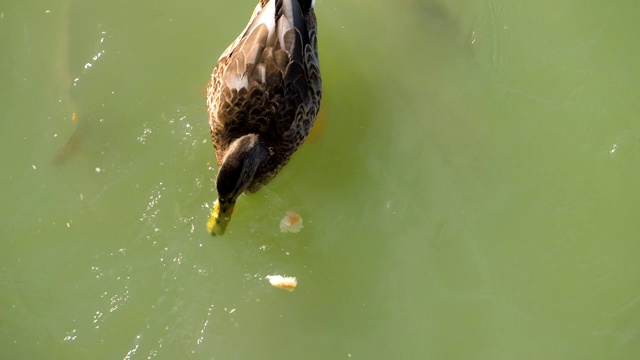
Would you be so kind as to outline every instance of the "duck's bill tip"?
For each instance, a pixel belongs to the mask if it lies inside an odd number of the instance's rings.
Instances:
[[[231,218],[232,212],[233,214],[234,204],[226,204],[220,205],[220,201],[216,200],[209,220],[207,223],[207,229],[210,235],[215,236],[220,236],[224,234],[227,226]]]

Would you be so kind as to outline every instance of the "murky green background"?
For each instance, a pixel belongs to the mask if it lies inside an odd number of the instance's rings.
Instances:
[[[640,48],[638,44],[640,8],[638,1],[374,0],[317,0],[324,94],[322,114],[315,131],[278,178],[258,194],[241,198],[227,235],[211,239],[205,229],[214,192],[215,163],[205,108],[205,87],[217,57],[244,27],[255,1],[105,1],[4,1],[0,5],[0,174],[0,359],[640,359]],[[278,224],[288,209],[301,213],[305,227],[297,234],[281,234]],[[271,287],[263,277],[274,273],[298,276],[298,289],[291,293]]]

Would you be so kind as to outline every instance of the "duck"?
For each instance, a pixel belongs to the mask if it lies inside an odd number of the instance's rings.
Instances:
[[[322,87],[317,44],[317,23],[314,11],[315,0],[259,0],[246,27],[221,55],[212,73],[207,90],[207,104],[210,127],[218,169],[215,183],[217,194],[207,226],[210,235],[219,236],[224,234],[240,195],[244,193],[255,193],[274,178],[308,136],[318,114],[322,95]]]

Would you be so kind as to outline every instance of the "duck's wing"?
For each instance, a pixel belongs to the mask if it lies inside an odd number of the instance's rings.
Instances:
[[[238,38],[224,53],[214,71],[209,91],[209,109],[211,113],[211,127],[217,151],[228,140],[232,140],[243,133],[252,132],[271,134],[275,142],[285,142],[290,141],[282,138],[300,132],[302,117],[298,115],[300,107],[313,107],[307,104],[316,92],[313,88],[321,86],[320,82],[315,31],[315,17],[312,6],[313,0],[262,0],[257,6],[248,25]],[[305,137],[310,128],[302,132]]]

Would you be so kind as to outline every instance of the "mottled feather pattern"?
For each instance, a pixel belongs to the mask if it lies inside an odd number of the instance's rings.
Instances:
[[[322,86],[318,61],[316,20],[311,0],[261,0],[256,7],[248,24],[237,39],[228,47],[220,58],[212,74],[208,90],[207,102],[210,116],[210,126],[218,164],[222,163],[227,149],[234,140],[246,134],[253,133],[258,134],[268,147],[270,156],[257,170],[254,180],[247,190],[253,193],[269,181],[288,161],[291,156],[309,134],[319,110]]]

